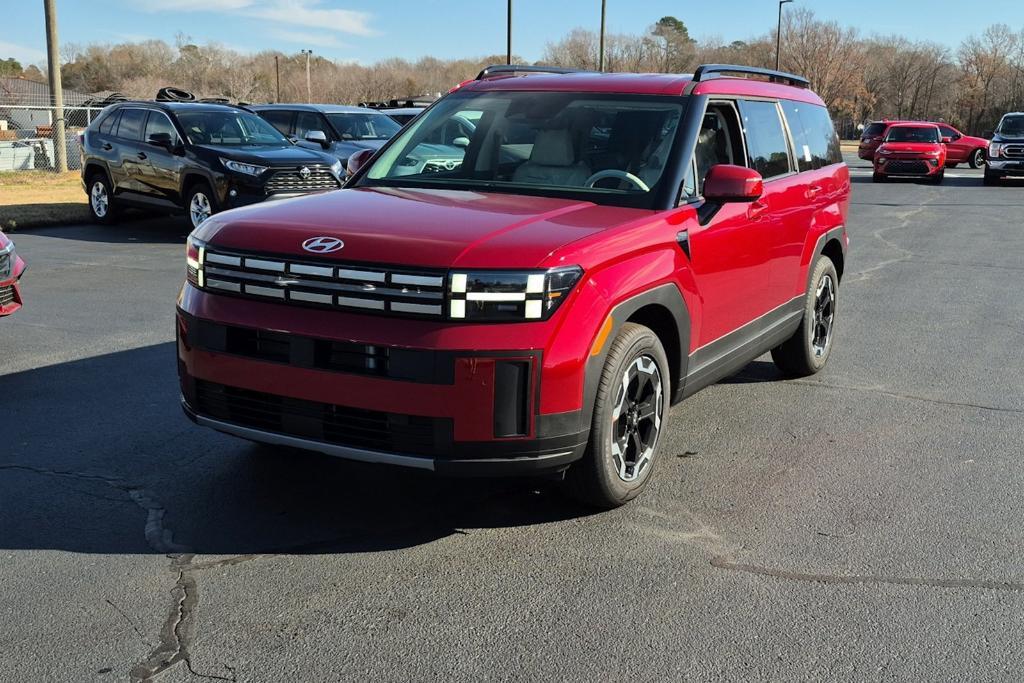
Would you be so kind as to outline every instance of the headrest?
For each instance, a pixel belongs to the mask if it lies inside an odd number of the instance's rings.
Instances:
[[[570,166],[574,164],[575,157],[571,135],[567,129],[549,129],[538,132],[531,151],[530,162],[547,166]]]

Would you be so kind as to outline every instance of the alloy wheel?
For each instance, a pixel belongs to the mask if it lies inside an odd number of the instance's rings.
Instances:
[[[821,279],[816,290],[811,343],[815,356],[820,358],[826,353],[830,345],[833,328],[835,312],[836,292],[835,284],[830,274],[826,273]]]
[[[196,192],[192,197],[189,209],[190,216],[193,227],[197,227],[211,215],[212,211],[212,207],[209,198],[202,192]]]
[[[635,481],[650,464],[657,444],[664,410],[662,379],[657,363],[650,355],[640,355],[625,370],[617,392],[612,416],[611,451],[615,467],[620,479],[627,482]]]
[[[99,218],[105,218],[109,207],[109,199],[105,185],[100,181],[95,181],[90,192],[90,202],[93,213]]]

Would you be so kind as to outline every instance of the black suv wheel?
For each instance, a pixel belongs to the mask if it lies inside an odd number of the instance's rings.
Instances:
[[[106,174],[100,171],[96,171],[88,176],[87,187],[89,208],[91,217],[94,222],[107,225],[116,222],[117,218],[118,208],[113,196],[112,188]]]
[[[804,315],[800,326],[790,339],[771,351],[771,355],[777,367],[785,374],[791,376],[806,376],[817,373],[827,364],[832,347],[835,318],[837,309],[839,277],[830,257],[821,255],[815,263],[810,280],[810,286],[805,296]]]

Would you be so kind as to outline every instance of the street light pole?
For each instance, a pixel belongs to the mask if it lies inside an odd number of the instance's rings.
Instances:
[[[310,63],[310,59],[313,51],[310,49],[302,49],[301,53],[305,55],[306,59],[306,73],[307,95],[307,103],[312,103],[311,90]]]
[[[599,50],[599,71],[603,72],[605,64],[605,43],[606,21],[606,0],[601,0],[601,16],[600,27]]]
[[[781,35],[782,13],[783,5],[789,3],[793,2],[793,0],[779,0],[778,15],[777,40],[776,55],[776,70],[780,70],[781,56]]]
[[[507,5],[507,56],[506,63],[511,66],[512,60],[512,16],[513,0],[508,0]]]

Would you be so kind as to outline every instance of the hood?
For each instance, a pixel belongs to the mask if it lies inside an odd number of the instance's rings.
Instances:
[[[897,153],[931,153],[941,151],[944,147],[939,143],[898,142],[887,142],[878,147],[878,152],[887,151]]]
[[[538,268],[556,248],[598,232],[655,213],[647,210],[603,206],[576,200],[466,191],[382,188],[354,188],[239,208],[216,215],[201,226],[195,237],[221,247],[310,258],[318,258],[302,249],[302,242],[316,236],[336,237],[344,241],[344,248],[327,256],[341,262],[360,262],[440,268],[458,267],[483,268]]]
[[[231,160],[265,166],[285,166],[305,164],[323,164],[330,165],[334,163],[334,159],[324,153],[289,144],[285,145],[272,147],[255,145],[249,146],[196,145],[197,148]]]

